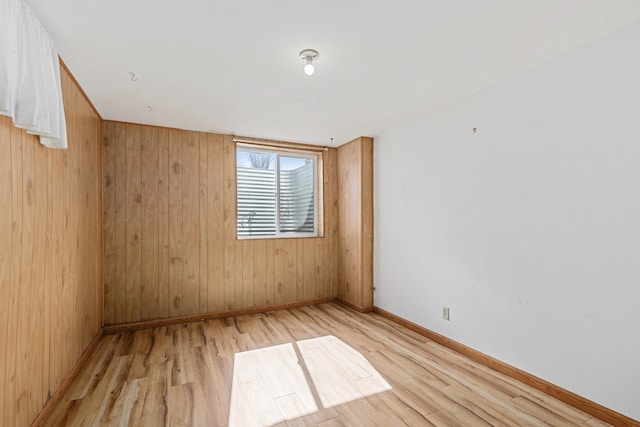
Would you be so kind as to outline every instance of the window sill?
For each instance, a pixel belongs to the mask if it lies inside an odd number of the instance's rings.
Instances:
[[[325,236],[316,234],[312,235],[308,234],[289,234],[285,235],[265,236],[236,236],[236,240],[240,241],[249,240],[271,240],[292,239],[313,239],[322,238]]]

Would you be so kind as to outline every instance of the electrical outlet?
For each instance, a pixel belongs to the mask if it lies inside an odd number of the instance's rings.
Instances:
[[[443,305],[442,312],[442,318],[445,320],[449,321],[450,319],[450,311],[449,307],[444,307]]]

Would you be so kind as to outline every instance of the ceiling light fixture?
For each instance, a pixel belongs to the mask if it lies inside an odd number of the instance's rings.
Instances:
[[[314,72],[314,68],[313,61],[318,59],[319,55],[318,51],[311,49],[305,49],[300,52],[300,58],[306,61],[304,68],[305,74],[311,76]]]

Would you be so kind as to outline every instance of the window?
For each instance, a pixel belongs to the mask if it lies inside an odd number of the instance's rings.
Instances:
[[[237,173],[237,234],[239,238],[264,237],[314,237],[319,235],[319,192],[318,185],[321,181],[318,177],[319,166],[321,159],[318,153],[302,151],[291,151],[242,145],[238,144],[236,151]]]

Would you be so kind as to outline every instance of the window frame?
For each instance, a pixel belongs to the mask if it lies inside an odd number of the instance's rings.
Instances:
[[[304,238],[315,238],[324,237],[324,208],[323,185],[323,150],[309,150],[301,148],[274,146],[241,142],[235,142],[235,168],[236,184],[235,195],[236,199],[235,226],[236,240],[273,239]],[[275,198],[276,202],[275,209],[275,235],[240,235],[238,227],[238,164],[237,159],[238,151],[248,151],[271,154],[275,155],[275,173],[276,189]],[[313,159],[313,175],[314,179],[313,190],[314,203],[313,210],[314,217],[313,232],[280,232],[280,156],[307,159]]]

